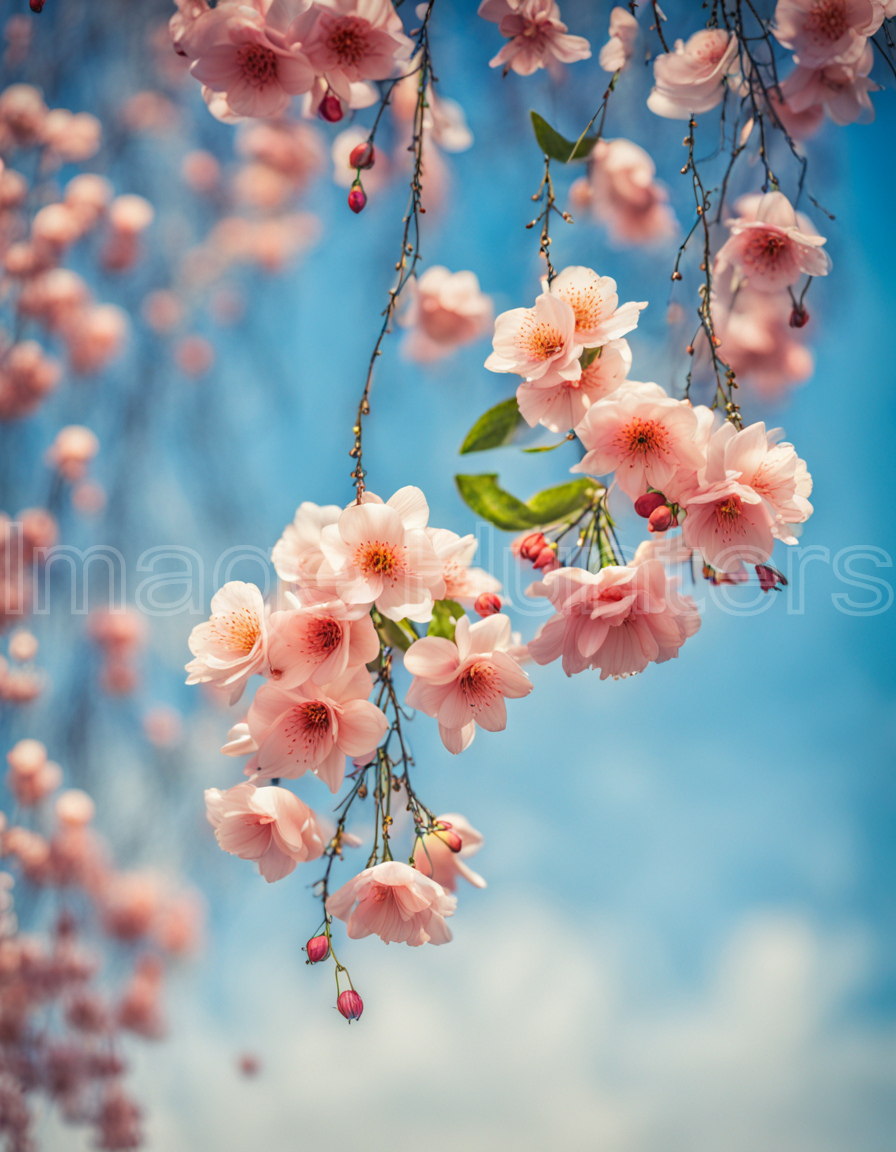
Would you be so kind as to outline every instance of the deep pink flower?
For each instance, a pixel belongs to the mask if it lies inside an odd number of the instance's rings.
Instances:
[[[327,912],[347,923],[347,936],[356,939],[375,934],[386,942],[403,942],[415,947],[426,943],[443,944],[453,939],[445,920],[456,910],[456,897],[449,894],[439,884],[407,864],[390,860],[366,869],[344,885],[327,900]]]

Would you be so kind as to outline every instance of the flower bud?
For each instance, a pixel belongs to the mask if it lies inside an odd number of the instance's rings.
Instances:
[[[803,306],[799,305],[793,308],[790,315],[789,323],[791,327],[799,329],[805,326],[808,322],[810,317],[808,312]]]
[[[337,96],[329,91],[323,98],[318,109],[318,113],[321,119],[333,123],[338,122],[342,119],[344,115],[341,102]]]
[[[476,600],[474,604],[474,609],[479,616],[485,617],[501,612],[502,603],[499,597],[493,593],[482,593]]]
[[[673,524],[673,519],[671,511],[666,505],[659,505],[653,510],[648,518],[648,531],[661,533],[666,531]]]
[[[453,853],[459,853],[463,846],[461,838],[451,825],[445,822],[441,822],[441,827],[438,828],[437,835]]]
[[[637,514],[644,518],[649,518],[654,511],[661,506],[665,505],[666,501],[664,495],[658,492],[648,492],[638,498],[634,504],[634,508]]]
[[[42,12],[44,6],[45,0],[30,0],[30,4],[29,4],[31,11],[38,14]]]
[[[359,1019],[363,1010],[363,1003],[359,994],[353,989],[342,991],[337,1000],[337,1007],[339,1011],[349,1022]]]
[[[369,169],[373,167],[375,162],[375,150],[373,144],[367,140],[355,146],[352,150],[349,157],[349,166],[358,169]]]
[[[357,214],[363,210],[367,202],[367,197],[362,186],[359,182],[355,182],[351,188],[348,197],[348,204],[351,210]]]
[[[541,570],[546,573],[554,570],[560,567],[556,551],[553,547],[546,545],[539,553],[537,557],[533,562],[533,567],[537,570]]]
[[[318,935],[308,940],[305,949],[309,963],[317,963],[325,959],[329,953],[330,946],[329,941],[326,935]]]
[[[523,559],[531,561],[535,561],[545,547],[546,543],[544,535],[540,531],[526,536],[521,541],[519,547],[519,556]]]

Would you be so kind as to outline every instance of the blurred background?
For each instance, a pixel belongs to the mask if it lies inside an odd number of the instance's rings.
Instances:
[[[2,745],[35,735],[97,804],[97,823],[127,865],[185,876],[207,900],[204,950],[169,982],[165,1046],[134,1047],[133,1087],[145,1109],[149,1146],[162,1152],[329,1147],[468,1149],[561,1147],[599,1152],[843,1152],[887,1152],[896,1131],[896,1000],[893,529],[890,495],[894,396],[892,227],[896,107],[891,89],[874,94],[875,123],[825,128],[809,146],[811,190],[836,219],[809,212],[827,238],[835,269],[808,296],[814,377],[772,405],[745,389],[744,415],[783,427],[814,475],[814,512],[799,546],[818,549],[779,596],[697,586],[704,626],[676,660],[620,683],[535,667],[533,696],[513,706],[505,734],[480,733],[467,754],[451,758],[426,719],[412,725],[419,791],[434,812],[463,812],[486,838],[476,863],[489,888],[462,891],[450,948],[411,950],[369,939],[341,947],[366,1006],[362,1022],[348,1029],[333,1009],[332,971],[306,968],[301,948],[319,919],[305,872],[267,886],[250,865],[220,852],[205,819],[202,789],[237,783],[240,766],[217,753],[232,717],[183,680],[189,630],[206,615],[226,549],[241,550],[231,577],[262,581],[267,554],[301,500],[340,504],[350,499],[351,424],[396,258],[407,184],[398,159],[355,217],[333,177],[332,143],[347,124],[312,123],[321,162],[290,191],[290,225],[248,240],[224,220],[279,218],[239,174],[241,130],[215,121],[166,40],[166,0],[52,0],[32,19],[23,0],[2,0],[0,26],[23,14],[32,25],[27,52],[5,57],[2,81],[38,84],[49,106],[96,114],[105,128],[102,150],[82,166],[154,205],[140,260],[123,272],[103,270],[89,246],[67,262],[88,277],[94,296],[129,313],[122,353],[99,373],[66,379],[36,413],[0,425],[0,509],[54,504],[64,542],[111,545],[125,556],[132,603],[146,549],[160,549],[154,572],[182,573],[188,549],[202,596],[151,621],[134,691],[110,695],[83,615],[69,611],[67,574],[53,575],[54,611],[32,618],[49,684],[33,704],[2,707]],[[537,238],[525,229],[543,167],[527,118],[532,107],[574,139],[598,107],[607,81],[596,62],[611,4],[562,0],[563,19],[596,50],[557,81],[488,69],[501,39],[466,0],[437,0],[431,33],[439,92],[462,103],[474,145],[440,160],[437,201],[424,218],[423,263],[475,271],[498,311],[529,304],[538,290]],[[484,370],[488,339],[425,367],[403,357],[397,331],[378,365],[364,451],[370,486],[384,497],[406,483],[425,489],[433,523],[463,533],[477,529],[452,484],[455,471],[494,471],[521,497],[566,477],[573,449],[530,457],[509,449],[462,460],[456,450],[479,412],[511,394],[507,381]],[[669,290],[678,236],[649,249],[624,248],[586,216],[554,229],[554,264],[584,264],[618,280],[620,299],[651,302],[631,342],[635,377],[682,389],[688,334],[668,322],[669,303],[693,310],[695,280]],[[679,125],[647,114],[650,71],[635,62],[611,99],[605,134],[629,137],[652,154],[680,225],[693,220]],[[101,443],[90,474],[106,493],[105,506],[86,515],[59,493],[41,456],[62,424],[87,424]],[[89,1138],[48,1118],[38,1134],[47,1149],[85,1148]],[[508,537],[481,531],[483,565],[506,579]],[[701,24],[700,5],[668,3],[669,26],[685,36]],[[163,325],[146,298],[173,289],[186,313]],[[517,626],[529,638],[538,622],[512,583]],[[707,157],[717,146],[717,120],[708,115],[699,135]],[[757,190],[761,173],[743,164],[733,192]],[[214,159],[223,175],[204,186],[197,152]],[[237,1061],[248,1051],[261,1061],[257,1077],[240,1077]],[[318,782],[303,779],[296,791],[323,810]],[[638,544],[642,522],[622,518],[627,543]],[[556,175],[560,201],[581,170]],[[339,883],[361,866],[360,854],[339,867]]]

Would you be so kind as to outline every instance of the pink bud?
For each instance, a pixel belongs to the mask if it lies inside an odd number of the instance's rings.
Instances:
[[[560,565],[555,549],[549,546],[545,546],[539,553],[532,566],[537,570],[541,570],[547,573],[560,567]]]
[[[309,963],[317,963],[325,959],[329,952],[329,941],[326,935],[319,935],[309,939],[305,947]]]
[[[375,150],[373,144],[368,141],[365,141],[355,146],[352,150],[349,157],[349,166],[358,169],[368,169],[372,168],[375,162]]]
[[[661,493],[655,492],[648,492],[641,496],[635,501],[634,506],[636,513],[643,518],[649,518],[656,509],[666,503],[665,497]]]
[[[810,317],[808,311],[803,306],[799,305],[792,309],[789,321],[790,326],[797,329],[804,327],[808,322]]]
[[[459,853],[463,846],[461,838],[455,830],[449,825],[443,825],[443,828],[439,830],[438,834],[440,838],[452,852]]]
[[[363,1010],[363,1003],[361,997],[353,988],[342,992],[339,996],[337,1002],[337,1007],[339,1011],[349,1022],[359,1019]]]
[[[474,604],[474,609],[480,617],[484,617],[501,612],[502,603],[499,597],[493,593],[482,593],[476,600]]]
[[[351,210],[356,214],[361,212],[367,204],[367,197],[361,184],[357,182],[351,186],[348,198],[348,204]]]
[[[45,0],[30,0],[30,4],[29,4],[31,11],[38,14],[42,12],[44,6]]]
[[[545,548],[546,542],[544,535],[540,531],[526,536],[520,541],[519,548],[519,556],[523,559],[531,561],[536,561],[544,548]]]
[[[671,525],[673,521],[672,513],[668,507],[664,504],[658,506],[653,510],[648,518],[648,531],[661,533],[666,531]]]
[[[341,102],[335,94],[328,92],[321,101],[318,111],[320,118],[328,122],[334,123],[340,121],[344,115]]]

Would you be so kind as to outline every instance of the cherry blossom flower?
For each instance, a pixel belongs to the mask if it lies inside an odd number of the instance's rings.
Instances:
[[[617,6],[611,9],[609,27],[609,40],[602,48],[599,55],[600,68],[609,73],[615,73],[624,69],[633,54],[635,41],[638,31],[637,21],[629,9]]]
[[[726,421],[709,439],[706,468],[701,469],[690,488],[681,494],[680,501],[687,513],[683,527],[685,544],[702,554],[709,565],[724,572],[737,570],[743,562],[761,564],[770,557],[776,537],[790,544],[797,543],[790,525],[806,521],[813,511],[807,498],[811,491],[811,480],[804,462],[798,458],[792,444],[774,442],[777,436],[767,434],[764,423],[759,422],[739,431]]]
[[[404,35],[401,19],[390,0],[327,0],[326,4],[314,3],[292,21],[286,34],[287,43],[299,46],[317,77],[340,99],[352,107],[366,106],[353,103],[353,85],[388,79],[410,58],[414,43]]]
[[[584,346],[575,339],[576,315],[569,303],[558,295],[543,292],[537,298],[532,309],[518,308],[501,313],[496,319],[493,343],[494,350],[484,364],[491,371],[516,373],[531,380],[548,376],[552,379],[577,380],[582,373],[579,360]]]
[[[592,405],[575,431],[587,450],[585,458],[570,470],[601,476],[615,471],[618,486],[634,500],[650,488],[662,491],[680,469],[697,470],[704,462],[703,454],[695,439],[698,423],[694,410],[689,402],[672,399],[657,385],[631,385]]]
[[[280,579],[301,589],[318,587],[317,572],[323,562],[323,554],[320,547],[321,533],[326,526],[337,523],[343,509],[336,505],[319,506],[311,502],[302,502],[296,512],[293,522],[287,526],[272,552],[272,562]]]
[[[726,81],[737,66],[738,50],[737,36],[722,29],[705,29],[695,33],[685,42],[677,39],[673,52],[657,56],[654,62],[654,87],[648,99],[648,108],[659,116],[672,119],[689,119],[691,115],[706,112],[716,107],[724,98]]]
[[[490,297],[481,292],[478,279],[474,273],[466,271],[452,273],[445,267],[436,265],[429,268],[418,278],[411,305],[402,316],[402,323],[411,329],[403,345],[404,352],[412,360],[428,362],[450,354],[458,346],[474,341],[487,331],[493,320],[493,305]]]
[[[629,302],[619,307],[615,280],[598,274],[591,269],[579,266],[569,266],[556,276],[549,291],[571,306],[575,320],[574,340],[585,348],[597,347],[623,336],[637,327],[640,312],[647,307],[647,302]],[[547,291],[546,278],[542,283]]]
[[[424,495],[418,488],[410,486],[398,490],[385,504],[369,492],[362,503],[351,505],[342,512],[337,523],[324,528],[321,535],[321,546],[339,596],[348,604],[375,604],[380,613],[393,620],[427,621],[431,616],[433,601],[445,595],[441,565],[425,532],[429,511]]]
[[[457,622],[454,642],[442,637],[425,637],[413,643],[404,656],[405,667],[415,677],[405,699],[408,705],[438,719],[440,736],[446,748],[455,755],[461,752],[474,740],[476,725],[488,731],[503,731],[507,722],[505,698],[522,698],[532,690],[532,683],[508,651],[514,644],[509,617],[497,613],[472,624],[466,615]]]
[[[347,923],[347,935],[354,940],[375,934],[386,942],[403,942],[415,947],[427,943],[437,945],[449,942],[453,937],[444,919],[455,912],[457,900],[437,883],[416,869],[402,862],[388,861],[366,869],[328,898],[326,906],[329,913]]]
[[[804,216],[795,212],[788,199],[779,191],[771,191],[757,201],[751,196],[737,203],[741,216],[727,222],[731,235],[716,256],[716,269],[721,270],[730,265],[739,270],[747,279],[751,288],[761,292],[776,293],[797,283],[803,275],[816,276],[827,275],[831,267],[830,256],[822,249],[826,239],[818,235]]]
[[[332,683],[320,688],[311,682],[287,690],[270,683],[257,691],[247,717],[249,732],[259,749],[244,771],[250,776],[257,772],[260,779],[279,777],[296,778],[309,771],[316,775],[335,793],[343,782],[346,756],[364,758],[375,750],[388,728],[388,722],[382,711],[367,699],[372,689],[372,681],[365,667],[350,669]]]
[[[576,210],[586,210],[607,227],[610,242],[626,244],[650,244],[673,236],[677,229],[675,217],[668,204],[668,192],[656,180],[656,166],[647,152],[629,140],[619,138],[611,140],[599,140],[589,155],[589,174],[574,181],[570,189],[570,204]]]
[[[505,75],[511,70],[526,77],[544,66],[553,71],[560,64],[566,64],[590,58],[592,52],[586,38],[567,34],[567,26],[560,20],[560,10],[555,0],[483,0],[477,12],[482,18],[499,24],[499,31],[509,42],[490,62],[491,67],[503,66]]]
[[[781,44],[794,52],[800,65],[810,68],[819,67],[845,54],[855,52],[857,45],[868,33],[865,29],[873,25],[880,8],[871,0],[778,0],[772,31]]]
[[[286,111],[292,96],[309,91],[314,79],[314,71],[303,53],[296,47],[286,47],[267,25],[263,14],[255,8],[243,4],[236,8],[230,5],[219,7],[194,22],[180,42],[180,47],[192,59],[191,72],[213,96],[223,99],[228,110],[236,116],[275,117]]]
[[[632,363],[632,353],[627,341],[623,338],[610,341],[603,345],[599,353],[576,380],[546,380],[524,381],[518,389],[516,395],[521,414],[528,424],[533,427],[539,423],[556,433],[564,432],[577,426],[594,403],[616,392],[625,382]]]
[[[560,659],[568,677],[589,668],[601,669],[601,678],[623,678],[643,671],[650,662],[662,663],[677,656],[680,648],[700,627],[700,617],[692,598],[679,595],[675,584],[668,579],[661,561],[650,559],[627,567],[609,566],[594,574],[579,568],[560,568],[529,589],[528,595],[548,597],[556,611],[528,645],[530,656],[541,665]]]
[[[317,859],[324,850],[325,840],[314,813],[291,791],[277,786],[257,787],[251,783],[242,783],[222,793],[217,789],[208,789],[205,793],[208,820],[214,828],[217,841],[223,850],[244,859],[257,861],[261,875],[270,883],[288,876],[299,862]]]
[[[312,606],[303,606],[287,593],[295,608],[271,613],[267,649],[267,661],[271,670],[271,678],[282,688],[296,686],[310,680],[323,686],[335,680],[350,667],[359,667],[375,660],[379,652],[380,642],[367,608],[363,606],[348,607],[339,600]]]
[[[867,41],[857,40],[855,51],[815,68],[799,66],[779,85],[788,110],[796,115],[806,115],[817,109],[823,109],[834,123],[843,126],[857,121],[868,122],[874,119],[874,109],[868,93],[878,90],[878,85],[869,78],[874,62],[873,46]]]
[[[445,832],[431,832],[425,834],[417,840],[414,851],[414,866],[449,892],[456,892],[458,877],[462,877],[475,887],[486,888],[486,881],[466,864],[466,860],[478,852],[483,845],[483,837],[469,822],[465,817],[459,814],[449,813],[436,818],[436,824],[444,827],[459,840],[461,847],[456,850],[451,846]]]
[[[481,568],[469,567],[479,544],[472,534],[461,537],[447,529],[430,528],[425,529],[435,553],[442,564],[442,576],[445,586],[444,597],[468,606],[484,593],[494,593],[501,591],[501,583]]]
[[[788,320],[791,304],[789,296],[757,292],[744,285],[738,292],[735,301],[727,306],[714,301],[713,312],[715,330],[721,341],[720,352],[735,373],[740,384],[754,389],[766,400],[776,399],[788,389],[809,379],[814,369],[814,358]]]
[[[266,611],[263,598],[257,586],[233,580],[225,584],[212,598],[210,620],[192,629],[189,641],[190,649],[195,658],[185,667],[189,674],[186,684],[210,683],[217,687],[230,690],[232,704],[239,699],[250,676],[263,670],[265,664],[267,633]]]

